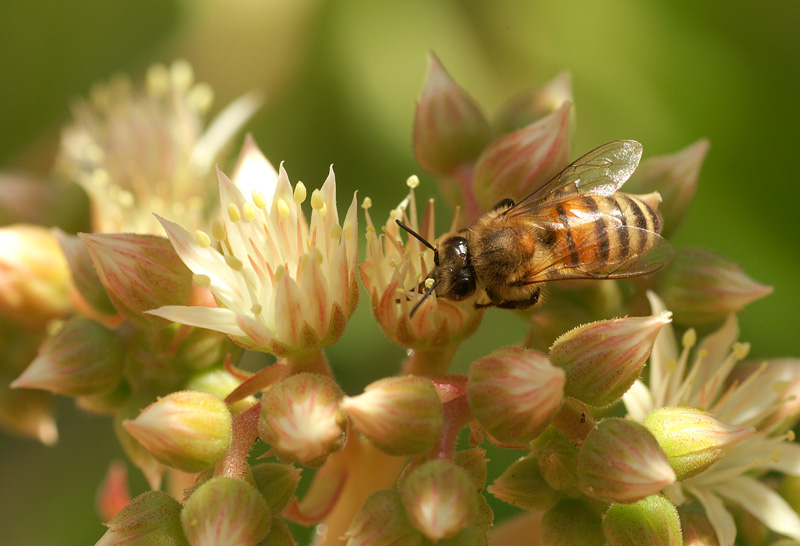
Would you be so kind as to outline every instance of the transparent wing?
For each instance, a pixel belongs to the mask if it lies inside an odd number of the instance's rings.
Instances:
[[[550,206],[569,199],[577,195],[588,194],[604,196],[611,196],[627,181],[638,165],[642,152],[642,145],[634,140],[623,140],[606,143],[576,160],[551,180],[500,215],[510,217],[527,214],[533,214],[543,206]]]
[[[617,222],[606,225],[609,235],[606,246],[595,238],[585,237],[581,240],[575,241],[571,248],[564,243],[553,256],[551,260],[543,263],[516,284],[522,285],[555,280],[580,279],[613,279],[626,278],[644,275],[654,272],[666,265],[674,256],[674,249],[668,241],[656,233]],[[649,243],[643,252],[634,252],[630,246],[629,241],[641,241],[644,236]],[[552,224],[553,229],[564,229],[560,224]]]

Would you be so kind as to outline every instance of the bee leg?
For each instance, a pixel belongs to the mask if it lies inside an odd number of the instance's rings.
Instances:
[[[527,309],[535,305],[538,301],[540,297],[541,293],[541,288],[537,287],[533,292],[529,298],[522,300],[508,301],[504,301],[498,304],[498,307],[506,309]]]
[[[515,203],[511,198],[506,198],[501,200],[491,208],[492,211],[499,209],[507,209],[513,207]]]

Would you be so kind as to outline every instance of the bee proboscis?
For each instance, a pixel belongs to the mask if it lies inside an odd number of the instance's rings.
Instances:
[[[445,238],[435,247],[398,220],[397,224],[434,251],[434,266],[423,285],[428,289],[411,311],[412,315],[434,291],[437,297],[460,302],[477,294],[475,306],[523,309],[536,305],[540,297],[543,283],[556,280],[581,279],[616,279],[646,275],[663,267],[673,256],[673,248],[660,234],[663,221],[656,209],[640,197],[617,192],[637,167],[643,148],[637,141],[623,140],[604,144],[576,160],[548,182],[517,203],[505,198],[466,229]]]

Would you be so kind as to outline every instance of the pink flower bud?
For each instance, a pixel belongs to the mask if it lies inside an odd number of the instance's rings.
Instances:
[[[232,418],[227,406],[218,396],[197,391],[180,391],[168,395],[149,405],[135,419],[123,421],[123,426],[132,435],[158,460],[164,464],[188,472],[198,472],[213,464],[224,455],[230,444]]]
[[[496,350],[473,363],[468,374],[468,399],[474,415],[487,432],[497,441],[508,444],[525,444],[537,436],[548,424],[562,404],[565,375],[563,370],[552,366],[544,354],[516,347],[508,347]]]
[[[611,502],[630,503],[656,493],[676,480],[675,472],[670,465],[667,457],[652,434],[641,424],[623,419],[611,418],[599,422],[597,426],[587,437],[580,449],[577,466],[577,474],[580,485],[585,494],[596,499]]]
[[[345,418],[339,410],[339,403],[344,394],[338,385],[330,378],[308,373],[301,373],[289,377],[266,392],[261,399],[262,411],[259,423],[259,434],[262,440],[271,446],[278,458],[286,462],[297,462],[306,466],[315,467],[321,465],[330,453],[340,450],[345,442]]]
[[[404,455],[419,454],[431,449],[442,433],[444,419],[442,405],[436,390],[429,379],[416,376],[386,378],[375,382],[366,387],[363,394],[353,397],[344,397],[340,406],[352,420],[355,427],[382,451],[392,455]]]
[[[545,512],[541,522],[539,540],[541,545],[554,546],[572,546],[576,545],[593,546],[603,546],[606,542],[601,525],[601,517],[597,510],[586,502],[576,499],[563,499],[556,505]]]
[[[644,419],[643,424],[655,437],[666,454],[678,480],[684,480],[702,472],[729,452],[736,444],[752,435],[756,431],[749,427],[738,427],[726,425],[716,420],[708,413],[694,408],[684,407],[666,407],[654,410]]]
[[[17,225],[0,228],[0,248],[4,249],[0,257],[0,311],[5,316],[25,325],[40,326],[50,320],[63,316],[71,308],[70,295],[71,284],[68,266],[55,237],[51,231],[43,227],[27,225]]]
[[[392,490],[381,490],[372,494],[364,503],[345,534],[348,546],[380,546],[391,544],[414,546],[422,546],[424,537],[408,522],[399,492]]]
[[[475,167],[473,183],[477,200],[483,210],[488,210],[501,200],[507,198],[518,200],[524,198],[535,188],[548,181],[568,164],[569,150],[569,125],[571,104],[566,102],[556,111],[540,120],[512,133],[504,135],[494,140],[481,154]]]
[[[19,377],[10,384],[15,388],[36,388],[71,396],[108,393],[117,387],[122,379],[124,350],[121,342],[115,333],[108,330],[93,320],[78,317],[67,321],[58,332],[44,342],[37,357]]]
[[[665,270],[661,283],[660,293],[666,305],[674,314],[674,320],[680,324],[692,326],[712,325],[721,322],[728,314],[738,312],[748,304],[772,293],[772,287],[761,284],[750,278],[740,266],[718,255],[706,250],[695,248],[688,248],[679,250],[672,262]]]
[[[163,491],[148,491],[137,497],[118,513],[107,523],[108,529],[95,546],[184,546],[188,544],[182,530],[180,521],[182,508],[180,503]]]
[[[478,511],[477,494],[473,483],[464,470],[450,462],[441,459],[424,463],[412,471],[405,479],[400,488],[401,497],[410,523],[430,540],[436,542],[456,535],[475,521]]]
[[[509,504],[528,510],[546,510],[554,506],[563,495],[549,486],[541,471],[536,456],[532,455],[518,460],[506,469],[487,489],[492,495]]]
[[[576,473],[577,467],[578,449],[569,439],[551,426],[534,441],[534,448],[533,453],[536,458],[543,477],[552,488],[573,497],[581,496]]]
[[[491,135],[490,126],[477,103],[461,88],[453,81],[436,56],[432,55],[429,58],[429,73],[416,108],[414,124],[414,151],[418,162],[423,169],[438,176],[447,176],[453,173],[461,164],[473,162],[487,143]]]
[[[556,111],[566,102],[574,103],[569,72],[560,73],[554,78],[543,86],[532,89],[505,104],[494,120],[493,124],[497,134],[504,134],[524,127]]]
[[[602,527],[607,541],[610,546],[683,546],[683,541],[679,517],[676,507],[664,497],[659,495],[652,495],[634,504],[615,504],[611,506],[604,516]]]
[[[300,480],[300,470],[290,465],[275,463],[263,463],[250,467],[256,487],[269,506],[271,513],[279,515],[289,503],[293,497]]]
[[[55,229],[55,234],[68,264],[73,283],[76,289],[93,310],[103,315],[116,315],[117,311],[101,282],[86,246],[78,236],[70,235]]]
[[[553,427],[564,435],[576,446],[580,446],[586,437],[595,425],[594,419],[588,407],[584,404],[576,399],[567,397],[558,413],[554,417],[552,424]]]
[[[708,518],[698,513],[680,512],[679,513],[683,538],[683,546],[720,546],[717,535],[711,523]]]
[[[595,322],[578,327],[558,338],[551,349],[550,359],[553,364],[563,369],[566,374],[565,394],[595,407],[607,406],[619,400],[639,376],[653,347],[656,338],[662,327],[670,322],[670,314],[666,312],[655,316],[622,318]]]
[[[664,220],[663,236],[667,236],[674,232],[682,221],[694,197],[701,168],[709,148],[708,140],[702,139],[673,154],[650,158],[643,161],[626,184],[626,191],[632,193],[642,193],[659,192],[662,201],[658,209]]]
[[[256,546],[270,532],[271,518],[269,507],[257,490],[244,481],[235,478],[219,476],[211,479],[194,491],[187,501],[181,514],[181,524],[191,546],[199,546],[209,544],[223,544],[233,546]]]
[[[189,302],[192,286],[192,273],[183,263],[166,238],[147,235],[119,234],[83,234],[79,235],[85,243],[101,281],[118,311],[127,319],[142,328],[159,328],[167,326],[169,321],[143,312],[167,305],[184,305]]]

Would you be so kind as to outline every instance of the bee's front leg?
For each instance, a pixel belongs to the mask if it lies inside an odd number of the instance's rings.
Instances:
[[[536,286],[530,296],[524,299],[518,300],[503,300],[492,303],[501,309],[516,309],[520,310],[527,309],[537,304],[541,295],[541,287]],[[495,300],[488,291],[487,292],[494,302]]]

